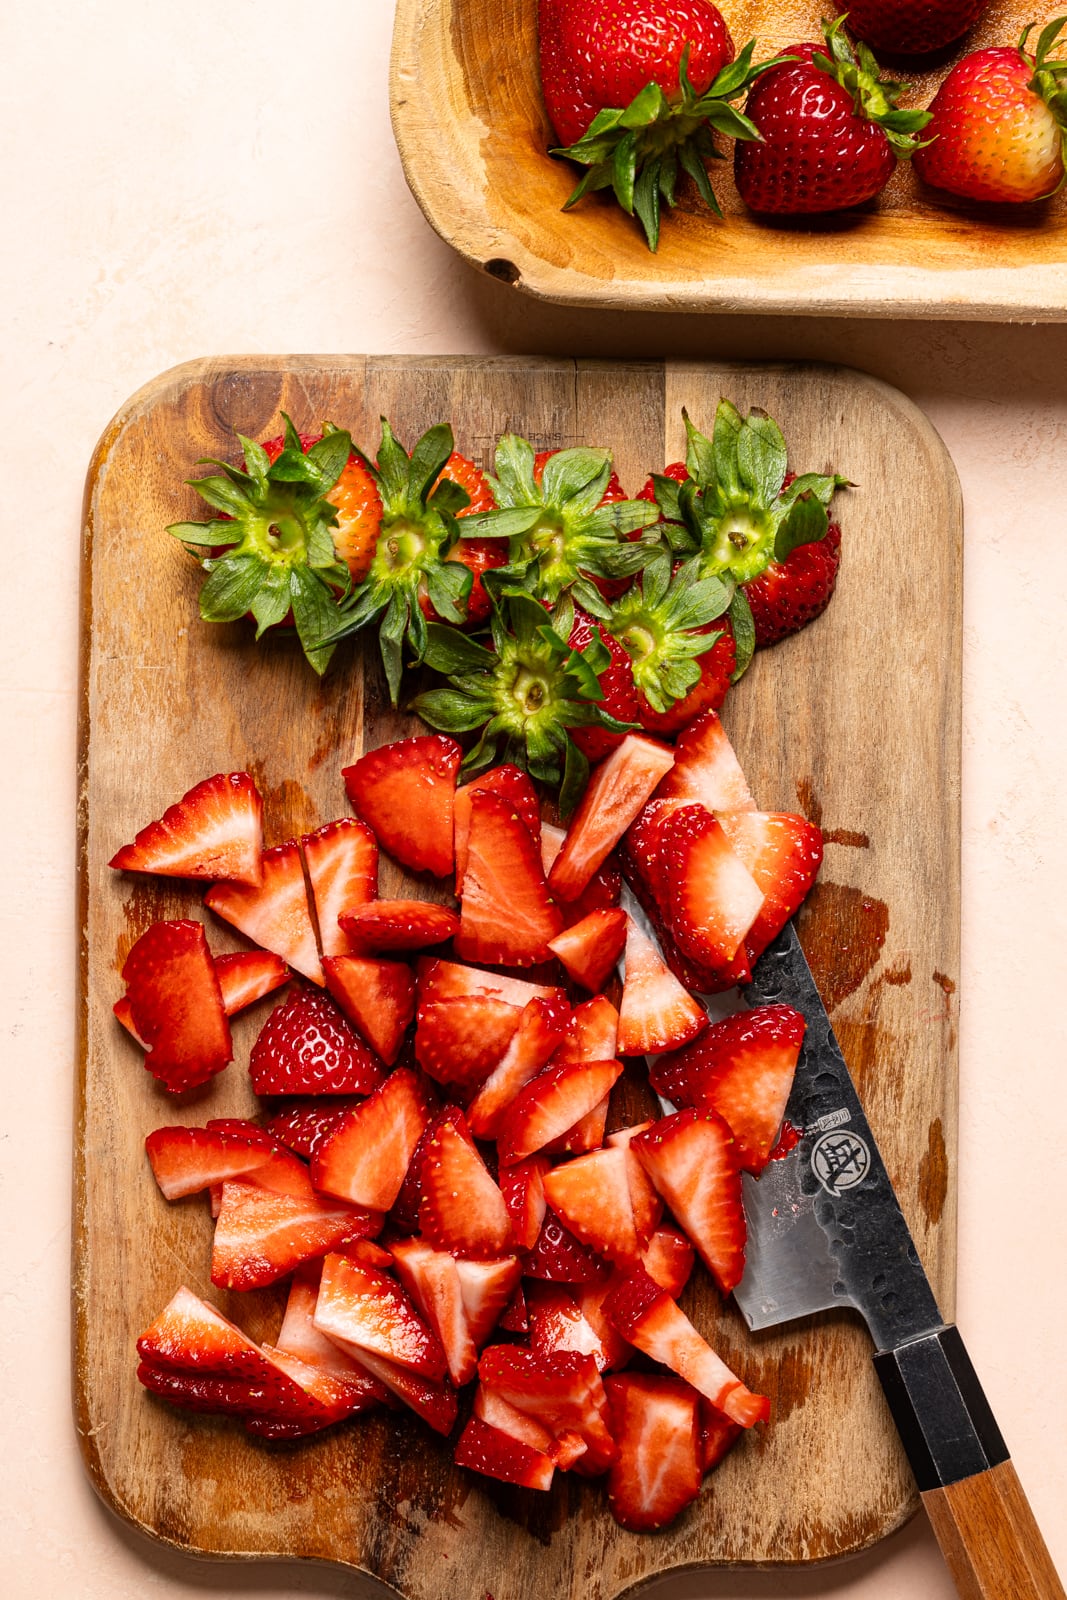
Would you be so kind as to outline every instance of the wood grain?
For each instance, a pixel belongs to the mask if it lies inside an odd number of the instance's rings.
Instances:
[[[1010,1459],[987,1471],[923,1494],[922,1500],[962,1600],[1067,1600],[1065,1592]]]
[[[607,1513],[602,1487],[568,1476],[546,1497],[496,1487],[452,1467],[447,1447],[411,1418],[372,1418],[295,1446],[261,1447],[227,1422],[179,1415],[145,1394],[135,1379],[134,1340],[183,1281],[261,1339],[274,1337],[281,1316],[278,1293],[220,1294],[209,1286],[210,1218],[199,1200],[167,1206],[151,1181],[141,1143],[153,1126],[252,1110],[245,1060],[264,1011],[235,1020],[236,1062],[208,1090],[173,1103],[154,1083],[111,1014],[126,950],[154,918],[199,914],[195,889],[111,873],[105,863],[118,845],[204,774],[248,766],[263,788],[271,843],[347,811],[339,768],[411,724],[388,708],[371,654],[346,645],[322,684],[284,638],[253,647],[246,625],[204,626],[195,607],[199,570],[162,529],[199,505],[184,483],[198,457],[233,453],[233,429],[262,438],[276,432],[282,409],[303,429],[331,418],[372,448],[383,411],[407,442],[434,420],[453,418],[459,447],[484,460],[500,431],[517,426],[539,445],[611,444],[630,492],[681,451],[681,403],[708,427],[720,393],[783,419],[796,468],[842,470],[859,486],[840,498],[845,554],[831,611],[802,634],[763,654],[727,703],[725,717],[756,795],[767,808],[802,809],[822,822],[828,841],[823,875],[801,929],[944,1315],[951,1316],[954,1284],[959,843],[961,509],[955,472],[930,424],[897,392],[852,371],[814,366],[672,366],[487,359],[349,357],[200,361],[165,375],[129,401],[102,439],[87,481],[80,786],[81,940],[73,1276],[76,1419],[85,1460],[98,1491],[126,1519],[182,1549],[231,1556],[282,1554],[343,1562],[376,1574],[410,1600],[560,1593],[609,1600],[665,1570],[703,1564],[793,1563],[827,1559],[868,1546],[908,1518],[918,1501],[871,1365],[867,1332],[844,1312],[752,1338],[706,1284],[690,1288],[687,1309],[753,1386],[772,1395],[775,1425],[745,1438],[670,1532],[650,1538],[621,1533]],[[237,937],[212,921],[212,947],[232,949]]]
[[[733,187],[730,162],[716,164],[711,176],[725,216],[720,222],[684,187],[678,209],[664,221],[659,252],[649,254],[639,227],[603,196],[589,197],[567,216],[560,211],[576,180],[577,168],[546,155],[554,140],[541,99],[537,51],[537,0],[397,0],[391,75],[392,124],[410,188],[432,226],[471,263],[539,298],[565,303],[651,310],[742,311],[885,316],[1062,320],[1067,318],[1067,193],[1037,205],[982,207],[924,188],[905,162],[876,202],[838,216],[786,222],[759,219],[745,209]],[[757,37],[761,57],[817,34],[825,9],[808,0],[735,0],[722,7],[736,44]],[[1024,0],[994,0],[963,45],[936,58],[932,67],[908,73],[904,104],[926,106],[956,56],[977,45],[1015,43],[1034,16]]]

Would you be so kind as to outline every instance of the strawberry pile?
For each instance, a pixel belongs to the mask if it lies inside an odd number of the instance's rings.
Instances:
[[[460,783],[461,747],[440,733],[409,738],[364,754],[341,774],[354,812],[300,839],[263,847],[263,807],[247,774],[220,774],[199,784],[113,856],[115,869],[211,882],[204,903],[258,948],[213,956],[199,919],[157,922],[136,941],[122,968],[126,991],[115,1007],[162,1090],[181,1095],[209,1084],[234,1054],[227,1017],[290,981],[253,1043],[247,1068],[262,1114],[159,1126],[145,1141],[151,1169],[168,1202],[206,1193],[215,1221],[210,1280],[227,1292],[283,1288],[285,1308],[273,1343],[259,1343],[184,1285],[137,1340],[141,1384],[175,1406],[234,1417],[255,1437],[293,1440],[377,1408],[408,1408],[452,1444],[456,1463],[495,1479],[545,1491],[558,1471],[605,1477],[611,1512],[626,1529],[654,1531],[698,1496],[703,1478],[745,1430],[768,1419],[770,1405],[727,1366],[678,1302],[694,1268],[729,1295],[745,1268],[741,1171],[758,1174],[774,1154],[804,1027],[799,1014],[784,1006],[754,1008],[712,1023],[693,992],[735,984],[811,887],[820,859],[818,831],[800,819],[758,813],[716,713],[704,712],[674,747],[631,731],[596,768],[566,831],[541,819],[541,799],[526,772],[505,763]],[[422,879],[453,880],[456,901],[378,898],[379,851]],[[629,1058],[653,1057],[649,1083],[672,1107],[635,1121],[614,1091]],[[640,895],[671,963],[619,902],[623,873]]]

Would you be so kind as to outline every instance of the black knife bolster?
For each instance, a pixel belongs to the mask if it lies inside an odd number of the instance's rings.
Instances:
[[[956,1327],[949,1325],[874,1357],[874,1364],[921,1493],[950,1485],[1008,1460],[1009,1453]]]

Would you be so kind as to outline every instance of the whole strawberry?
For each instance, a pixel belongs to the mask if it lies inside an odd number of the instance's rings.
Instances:
[[[848,12],[849,29],[855,37],[880,50],[902,55],[923,55],[939,50],[963,36],[987,7],[988,0],[853,0]]]
[[[673,206],[679,171],[688,172],[706,203],[718,213],[705,162],[722,157],[712,138],[713,128],[739,140],[757,137],[749,121],[728,103],[741,95],[767,64],[752,65],[753,43],[746,45],[735,62],[733,42],[721,13],[711,0],[538,0],[541,79],[546,108],[562,148],[555,151],[589,168],[567,203],[567,210],[589,191],[612,188],[624,210],[639,217],[651,250],[657,248],[661,206]]]
[[[1034,55],[1025,49],[1029,28],[1024,33],[1017,48],[988,48],[967,55],[951,70],[931,105],[930,143],[916,154],[915,167],[925,182],[971,200],[998,202],[1027,202],[1050,196],[1064,181],[1067,140],[1067,57],[1050,54],[1067,22],[1063,17],[1050,22],[1040,34]]]
[[[738,142],[735,148],[735,179],[743,200],[753,211],[775,214],[815,214],[852,207],[872,199],[885,187],[895,168],[898,156],[909,156],[916,147],[916,135],[929,119],[925,112],[897,109],[901,85],[881,78],[875,61],[864,44],[855,53],[842,32],[843,16],[824,27],[826,46],[800,44],[782,53],[796,59],[762,75],[750,91],[745,111],[761,137],[761,142]]]

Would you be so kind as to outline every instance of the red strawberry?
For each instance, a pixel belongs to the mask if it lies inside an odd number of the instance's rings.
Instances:
[[[397,1274],[422,1317],[440,1341],[445,1353],[449,1377],[458,1386],[471,1381],[477,1373],[477,1351],[464,1310],[457,1262],[449,1252],[437,1250],[419,1240],[396,1241],[394,1252]]]
[[[527,1255],[523,1263],[523,1276],[535,1280],[569,1284],[593,1284],[605,1282],[611,1273],[605,1260],[581,1244],[553,1214],[547,1214],[544,1219],[533,1250]],[[506,1181],[506,1168],[502,1175],[502,1182]]]
[[[575,605],[575,616],[568,642],[572,648],[581,651],[586,650],[595,639],[607,653],[607,663],[597,675],[603,697],[602,708],[621,723],[635,724],[639,723],[640,701],[634,684],[631,660],[622,642],[613,635],[602,622],[593,617],[580,606]],[[574,728],[571,732],[572,741],[590,762],[603,761],[622,741],[626,734],[595,726]]]
[[[916,147],[917,135],[929,119],[925,112],[898,110],[896,103],[902,86],[881,78],[875,61],[863,43],[854,54],[841,30],[844,17],[824,26],[826,44],[791,45],[782,55],[797,58],[790,64],[777,67],[759,79],[749,93],[746,111],[762,139],[735,145],[735,179],[742,198],[753,211],[778,214],[813,214],[856,206],[880,193],[893,173],[898,155],[909,156]]]
[[[642,1055],[676,1048],[698,1035],[707,1025],[706,1014],[670,971],[645,933],[631,919],[626,944],[624,985],[619,1014],[618,1049],[620,1055]]]
[[[505,1166],[524,1160],[566,1132],[606,1096],[623,1071],[619,1060],[593,1063],[567,1063],[547,1069],[525,1087],[510,1104],[499,1129],[498,1148],[501,1163]]]
[[[475,1392],[473,1415],[510,1439],[515,1440],[548,1457],[559,1469],[568,1470],[587,1449],[585,1442],[573,1430],[561,1429],[557,1435],[532,1416],[518,1409],[494,1390],[479,1383]]]
[[[379,1355],[369,1349],[346,1340],[341,1332],[332,1330],[335,1309],[321,1294],[316,1311],[316,1326],[400,1401],[409,1407],[439,1434],[450,1434],[457,1418],[458,1404],[455,1390],[447,1379],[434,1380]],[[343,1326],[344,1310],[343,1306],[336,1320]],[[343,1260],[340,1256],[328,1260]]]
[[[561,906],[565,926],[571,926],[593,911],[612,909],[620,904],[622,876],[616,857],[613,852],[606,859],[583,891],[576,899]],[[543,822],[541,854],[545,873],[549,874],[566,838],[565,829]]]
[[[454,1458],[456,1464],[501,1481],[537,1490],[549,1490],[556,1466],[549,1457],[474,1416],[469,1419],[457,1444]]]
[[[667,883],[670,927],[682,952],[691,959],[715,970],[732,962],[763,903],[764,896],[754,878],[731,848],[727,835],[715,817],[701,806],[685,806],[671,812],[659,828],[659,844]]]
[[[378,846],[371,830],[356,818],[346,817],[325,825],[300,841],[311,889],[323,956],[342,955],[348,949],[345,936],[338,923],[339,915],[375,900],[378,893]]]
[[[472,573],[472,586],[466,603],[465,620],[466,625],[477,625],[486,621],[490,613],[490,602],[482,581],[484,572],[502,565],[506,559],[506,550],[500,541],[487,539],[459,539],[448,551],[444,558],[446,562],[458,562]],[[486,476],[474,463],[454,450],[442,469],[437,485],[446,479],[458,485],[469,496],[469,503],[455,512],[458,519],[495,509],[496,501]],[[421,607],[428,620],[438,616],[424,584],[418,595]]]
[[[542,998],[556,1005],[567,1002],[562,988],[538,984],[509,975],[483,971],[474,967],[433,957],[424,957],[417,963],[420,1016],[423,1009],[440,1000],[483,995],[521,1009],[532,998]]]
[[[160,1127],[146,1137],[145,1146],[155,1179],[165,1198],[172,1201],[200,1191],[226,1179],[245,1175],[269,1162],[274,1148],[274,1141],[264,1137],[263,1130],[247,1123],[247,1130],[235,1131],[180,1126]]]
[[[439,1129],[446,1124],[456,1125],[456,1117],[462,1114],[459,1106],[447,1105],[429,1115],[419,1135],[396,1199],[390,1210],[390,1224],[404,1234],[416,1234],[419,1229],[419,1217],[423,1194],[423,1158]]]
[[[823,843],[820,828],[800,817],[790,814],[768,814],[753,811],[721,814],[720,824],[735,854],[742,862],[764,895],[764,900],[744,939],[750,959],[755,960],[796,912],[812,886],[822,861]]]
[[[389,854],[408,869],[445,877],[453,869],[453,812],[456,778],[462,753],[455,741],[442,735],[427,735],[386,745],[366,754],[342,772],[349,800]]]
[[[1029,202],[1051,195],[1064,182],[1067,121],[1064,94],[1067,83],[1067,56],[1051,54],[1067,20],[1061,17],[1044,27],[1033,54],[1025,49],[1031,29],[1027,27],[1017,48],[990,48],[971,53],[958,62],[946,77],[930,107],[929,144],[916,153],[916,170],[926,183],[973,200],[989,202]]]
[[[313,1325],[320,1273],[315,1272],[313,1277],[295,1276],[290,1288],[283,1320],[272,1355],[276,1358],[281,1353],[292,1355],[330,1377],[335,1385],[353,1401],[353,1410],[363,1410],[375,1405],[391,1404],[389,1391]]]
[[[841,528],[832,522],[820,541],[795,547],[783,561],[772,560],[764,572],[744,586],[744,593],[751,609],[755,631],[755,648],[763,648],[801,629],[820,615],[830,601],[835,587],[840,559]]]
[[[562,918],[548,896],[538,846],[518,812],[504,797],[480,790],[472,796],[467,865],[463,883],[460,928],[454,942],[460,957],[497,964],[525,966],[549,959],[548,942],[561,930]]]
[[[547,1201],[569,1230],[584,1243],[620,1267],[631,1268],[638,1263],[638,1246],[625,1149],[615,1147],[597,1150],[556,1167],[544,1178],[544,1190]]]
[[[642,1265],[649,1276],[674,1300],[679,1298],[692,1273],[696,1258],[693,1247],[683,1234],[671,1227],[662,1226],[657,1229],[642,1256]]]
[[[513,1247],[522,1251],[529,1251],[535,1248],[545,1216],[546,1208],[543,1180],[550,1167],[548,1157],[536,1155],[527,1160],[502,1169],[499,1176],[499,1183],[511,1220],[511,1236]]]
[[[746,1231],[737,1148],[729,1127],[715,1111],[690,1108],[660,1120],[632,1141],[631,1149],[724,1292],[732,1291],[744,1273]]]
[[[653,800],[622,842],[619,853],[627,881],[648,920],[667,968],[690,995],[717,993],[748,981],[751,976],[743,950],[728,965],[714,970],[685,956],[676,943],[670,921],[670,896],[658,842],[658,820],[653,811],[666,816],[676,803]]]
[[[540,843],[541,833],[540,802],[529,776],[511,763],[503,763],[456,790],[454,813],[456,894],[462,896],[462,885],[467,863],[472,797],[475,792],[490,791],[506,798],[523,819],[535,841]]]
[[[213,958],[226,1013],[230,1016],[246,1008],[284,984],[290,975],[284,961],[270,952],[254,950],[221,954]]]
[[[615,1131],[607,1139],[606,1143],[612,1149],[619,1149],[624,1153],[626,1174],[636,1242],[636,1251],[646,1252],[662,1217],[663,1203],[640,1162],[630,1149],[632,1140],[652,1125],[646,1122]]]
[[[421,1157],[422,1199],[419,1212],[420,1232],[433,1247],[476,1259],[498,1257],[507,1252],[512,1235],[509,1213],[501,1193],[470,1138],[461,1114],[455,1113],[455,1122],[439,1126]]]
[[[494,1329],[520,1283],[521,1265],[516,1256],[510,1255],[490,1260],[459,1259],[456,1263],[465,1313],[474,1343],[480,1348]]]
[[[613,1059],[617,1056],[618,1012],[606,997],[599,995],[575,1007],[568,1031],[552,1058],[553,1065],[565,1061],[589,1061]]]
[[[700,804],[712,812],[755,810],[755,805],[742,769],[718,716],[709,711],[696,720],[680,734],[675,746],[675,763],[656,791],[656,799],[668,799]]]
[[[349,1110],[359,1103],[357,1099],[330,1096],[295,1102],[269,1119],[265,1128],[288,1149],[309,1161],[339,1125]]]
[[[434,1002],[421,1008],[415,1036],[415,1056],[423,1070],[437,1082],[471,1088],[482,1084],[503,1057],[516,1031],[521,1013],[515,1006],[485,995],[470,995]]]
[[[444,1378],[447,1366],[444,1350],[438,1338],[418,1316],[408,1296],[396,1281],[381,1272],[335,1254],[325,1259],[314,1322],[319,1331],[344,1340],[344,1346],[354,1346],[357,1352],[364,1351],[431,1380]]]
[[[530,1326],[530,1346],[539,1355],[548,1355],[562,1351],[575,1351],[592,1355],[599,1371],[603,1372],[627,1358],[628,1348],[608,1324],[598,1328],[587,1314],[581,1291],[566,1285],[533,1282],[528,1285],[527,1298]],[[599,1294],[601,1290],[589,1290],[589,1294]]]
[[[896,55],[921,55],[940,50],[963,36],[986,8],[989,0],[852,0],[848,13],[848,25],[853,35],[877,49]]]
[[[674,1377],[646,1374],[625,1374],[607,1378],[605,1386],[609,1402],[612,1433],[618,1447],[618,1457],[611,1467],[608,1480],[608,1499],[612,1514],[621,1526],[632,1532],[653,1532],[670,1524],[700,1493],[703,1466],[699,1420],[700,1395],[690,1385]]]
[[[168,1089],[177,1092],[201,1086],[228,1064],[234,1052],[219,983],[202,925],[187,919],[154,923],[133,945],[122,968],[135,1034],[146,1046],[145,1067]]]
[[[543,1148],[547,1155],[579,1155],[599,1150],[604,1142],[610,1099],[607,1094],[567,1131],[548,1142]],[[553,1060],[553,1066],[562,1064]]]
[[[593,911],[549,942],[549,948],[560,960],[571,978],[593,993],[599,991],[618,961],[625,944],[627,923],[626,913],[620,909]]]
[[[730,1450],[745,1430],[738,1423],[731,1421],[702,1395],[700,1407],[700,1446],[703,1472],[707,1473],[714,1469]]]
[[[397,1199],[415,1149],[431,1114],[426,1095],[414,1073],[399,1067],[368,1098],[351,1110],[312,1160],[312,1179],[317,1189],[372,1209],[388,1211]]]
[[[249,1068],[253,1089],[259,1095],[368,1094],[381,1083],[384,1075],[380,1060],[347,1021],[337,1005],[323,993],[306,987],[297,987],[271,1011],[251,1050]]]
[[[342,955],[334,957],[324,956],[323,965],[328,988],[347,1018],[352,1022],[384,1063],[390,1067],[395,1063],[407,1029],[415,1014],[415,982],[410,968],[403,962],[365,958],[353,955]]]
[[[535,998],[529,1002],[520,1015],[517,1026],[502,1056],[469,1105],[468,1113],[471,1129],[477,1137],[487,1139],[496,1137],[511,1106],[518,1095],[552,1058],[563,1037],[570,1012],[543,999]]]
[[[550,871],[549,885],[553,895],[570,902],[580,895],[674,763],[674,753],[667,747],[642,735],[628,734],[619,747],[593,772],[579,807],[571,821],[564,844]]]
[[[244,1290],[266,1287],[291,1273],[300,1264],[337,1248],[344,1240],[381,1231],[382,1215],[315,1196],[309,1181],[303,1194],[282,1193],[259,1186],[254,1172],[248,1178],[224,1181],[212,1248],[211,1281],[221,1288]]]
[[[322,985],[323,977],[305,884],[300,852],[296,843],[291,841],[264,851],[262,859],[263,877],[259,887],[217,882],[207,893],[204,904],[263,948],[270,951],[315,983]]]
[[[478,1369],[481,1382],[510,1404],[548,1426],[556,1436],[573,1430],[585,1441],[587,1449],[580,1459],[582,1472],[596,1473],[605,1470],[617,1453],[607,1424],[608,1408],[602,1379],[592,1355],[561,1351],[547,1355],[498,1344],[483,1351]]]
[[[117,869],[199,879],[224,879],[256,885],[262,881],[262,799],[252,779],[244,772],[215,775],[197,784],[162,816],[139,831],[133,843],[122,847],[108,864]]]
[[[353,954],[368,951],[415,951],[452,939],[459,929],[459,919],[455,912],[441,905],[418,900],[396,900],[392,901],[378,901],[341,914],[339,921]]]

